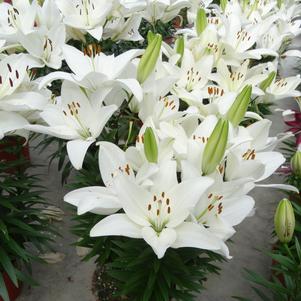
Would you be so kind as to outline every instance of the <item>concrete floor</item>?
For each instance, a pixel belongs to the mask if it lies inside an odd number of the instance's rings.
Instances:
[[[268,276],[270,275],[270,259],[266,257],[255,249],[267,250],[271,249],[271,235],[273,227],[273,215],[277,202],[283,197],[279,191],[268,189],[256,189],[252,194],[256,201],[256,212],[254,216],[246,219],[237,229],[237,233],[233,238],[234,243],[229,245],[233,259],[221,265],[222,270],[220,276],[211,276],[206,284],[207,290],[195,299],[201,301],[231,301],[233,295],[249,298],[254,301],[260,301],[253,293],[249,283],[242,277],[242,268],[248,268]],[[77,239],[68,232],[72,223],[71,218],[72,214],[64,204],[62,198],[66,191],[60,186],[60,176],[56,170],[56,166],[54,163],[48,170],[47,166],[39,168],[38,172],[43,175],[43,183],[49,189],[48,198],[57,206],[63,209],[65,213],[63,222],[58,224],[62,237],[57,240],[56,251],[64,253],[66,257],[61,263],[50,265],[33,264],[33,277],[39,281],[40,286],[32,288],[25,287],[21,296],[17,301],[96,301],[91,292],[91,280],[95,266],[92,261],[88,263],[82,263],[77,255],[74,247],[69,245]],[[271,135],[278,133],[283,130],[283,124],[280,120],[279,114],[274,114],[273,119],[274,123]],[[41,155],[32,149],[32,160],[34,164],[46,164],[46,154]],[[292,68],[296,64],[290,63],[286,68],[286,73],[294,74]],[[281,182],[280,178],[275,175],[270,179],[270,183]],[[292,106],[292,102],[284,101],[280,106],[286,108]]]

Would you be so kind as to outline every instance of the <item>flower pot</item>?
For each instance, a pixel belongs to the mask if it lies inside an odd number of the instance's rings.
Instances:
[[[7,289],[10,300],[10,301],[14,301],[20,295],[21,291],[21,287],[22,286],[16,287],[9,277],[6,272],[2,272],[2,275]],[[0,296],[0,301],[5,301],[1,298]]]
[[[12,162],[22,158],[26,161],[30,162],[30,158],[29,147],[28,143],[24,145],[25,139],[18,137],[6,137],[1,141],[0,146],[0,161],[5,162]],[[14,168],[10,168],[6,171],[9,173],[13,173],[16,171]],[[10,149],[14,149],[14,148],[18,150],[16,151],[10,151]]]
[[[113,280],[107,276],[105,267],[102,265],[98,265],[93,275],[92,284],[92,291],[93,293],[96,297],[96,301],[125,301],[129,299],[124,296],[125,297],[113,297],[113,295],[116,290],[116,288]]]

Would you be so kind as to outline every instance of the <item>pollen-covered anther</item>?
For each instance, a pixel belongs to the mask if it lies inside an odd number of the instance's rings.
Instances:
[[[256,154],[255,149],[250,149],[246,151],[242,156],[243,159],[246,160],[255,160],[256,158]]]
[[[207,18],[207,22],[210,24],[217,25],[221,22],[220,21],[218,18],[214,17],[209,17],[211,18]]]
[[[277,80],[275,83],[278,87],[282,87],[287,86],[288,83],[287,82],[285,79],[279,79],[281,80]]]
[[[208,90],[209,97],[219,97],[223,96],[225,92],[224,89],[217,87],[215,87],[211,86],[207,88],[207,92]]]
[[[136,142],[139,143],[143,143],[144,145],[144,136],[142,135],[138,135],[136,139]]]
[[[88,56],[92,58],[93,58],[100,54],[102,50],[101,51],[101,46],[97,44],[94,43],[89,45],[85,48],[84,49],[84,55]]]
[[[224,167],[221,163],[218,167],[218,170],[221,175],[224,173]]]
[[[209,206],[207,207],[210,212],[214,207],[214,205],[210,204],[211,205],[207,205]]]
[[[128,163],[124,169],[128,176],[129,174],[130,176],[130,170],[131,170],[129,165]]]

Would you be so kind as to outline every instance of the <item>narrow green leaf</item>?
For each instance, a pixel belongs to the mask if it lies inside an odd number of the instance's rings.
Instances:
[[[0,295],[4,300],[5,301],[10,301],[7,290],[2,274],[0,272]]]
[[[3,250],[5,249],[0,249],[0,262],[3,268],[6,272],[16,287],[18,287],[18,282],[17,277],[15,273],[15,269],[9,257],[5,251]]]

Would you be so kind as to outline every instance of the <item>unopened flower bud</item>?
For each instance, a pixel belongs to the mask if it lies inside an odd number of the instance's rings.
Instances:
[[[215,171],[216,168],[220,163],[224,156],[228,140],[229,126],[229,122],[221,118],[216,125],[212,133],[209,138],[207,143],[205,147],[202,162],[202,170],[204,175],[208,175]]]
[[[185,44],[184,37],[182,36],[178,38],[177,39],[175,42],[175,49],[177,54],[180,55],[179,60],[178,58],[177,64],[180,68],[181,66],[183,57],[185,48]]]
[[[198,10],[196,22],[196,29],[198,37],[206,28],[207,26],[207,18],[205,10],[202,8]]]
[[[294,211],[293,207],[291,203],[288,199],[282,199],[278,205],[275,215],[274,219],[275,231],[279,239],[282,243],[289,243],[292,239],[295,227],[295,218]]]
[[[260,86],[261,90],[266,91],[266,90],[272,83],[276,76],[276,72],[274,71],[272,72],[271,72],[265,80],[261,82]]]
[[[227,118],[234,126],[238,126],[243,119],[246,113],[251,99],[252,91],[252,85],[248,85],[244,87],[244,88],[236,98],[234,102],[230,108],[227,114]]]
[[[151,127],[147,127],[144,134],[144,152],[147,159],[150,163],[157,163],[158,161],[158,148],[156,138],[154,134],[153,130]]]
[[[228,2],[228,0],[220,0],[220,6],[223,12],[225,12],[226,7]]]
[[[148,31],[147,38],[148,44],[149,44],[153,41],[156,36],[152,31]]]
[[[298,150],[293,156],[291,159],[291,169],[292,169],[294,174],[298,176],[301,176],[301,150]]]
[[[160,54],[162,41],[162,37],[160,34],[156,34],[153,38],[149,33],[149,40],[151,41],[148,45],[142,57],[138,66],[137,77],[138,81],[142,84],[147,79],[154,69],[155,67]]]

